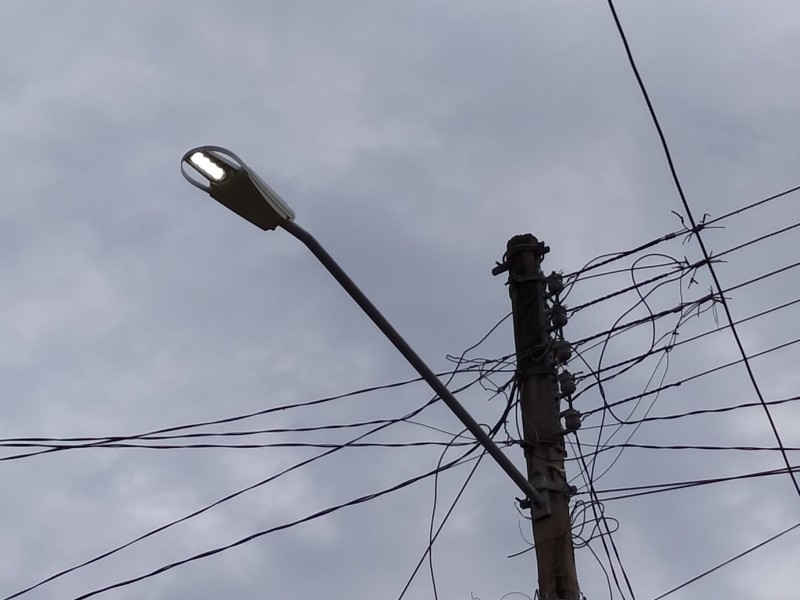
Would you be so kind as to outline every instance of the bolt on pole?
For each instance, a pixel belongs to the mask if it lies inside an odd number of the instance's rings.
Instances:
[[[575,490],[568,483],[564,466],[566,434],[580,427],[580,415],[571,406],[562,413],[561,398],[569,398],[574,390],[574,379],[568,371],[558,368],[570,358],[570,345],[558,338],[562,327],[566,324],[566,311],[557,299],[563,285],[559,275],[544,276],[540,265],[549,248],[530,233],[513,237],[508,243],[504,261],[492,271],[495,275],[508,269],[508,283],[512,306],[523,438],[520,442],[526,459],[528,478],[533,486],[548,497],[549,511],[541,511],[532,506],[532,524],[538,570],[538,599],[543,600],[582,600],[582,595],[578,585],[570,520],[569,499]],[[566,428],[560,423],[563,416]]]

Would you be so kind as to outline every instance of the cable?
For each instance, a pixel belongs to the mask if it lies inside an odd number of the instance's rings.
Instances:
[[[706,222],[705,225],[708,226],[729,218],[730,217],[741,214],[752,209],[772,201],[786,196],[795,192],[800,191],[800,186],[797,186],[763,199],[752,203],[743,207],[717,217]]]
[[[738,289],[748,286],[752,284],[785,272],[800,266],[800,261],[788,265],[778,269],[751,279],[727,289],[725,293],[729,293]]]
[[[652,600],[661,600],[675,592],[724,567],[754,551],[800,527],[800,522],[797,523],[761,542],[755,545],[727,560],[707,570],[691,579],[660,595]]]
[[[407,487],[434,475],[439,472],[455,467],[459,464],[470,454],[479,448],[481,444],[474,444],[472,448],[458,458],[440,467],[376,492],[358,497],[352,500],[329,507],[306,516],[302,518],[257,532],[225,545],[219,546],[191,556],[165,565],[142,575],[124,580],[89,592],[73,598],[73,600],[83,600],[151,578],[180,566],[221,553],[267,535],[292,528],[298,525],[318,519],[343,509],[370,501]]]
[[[4,598],[3,600],[12,600],[58,578],[95,563],[135,544],[174,526],[198,516],[224,503],[273,481],[293,471],[332,454],[377,432],[389,426],[391,424],[384,424],[358,436],[349,442],[330,449],[315,456],[295,464],[278,473],[225,496],[199,509],[147,532],[123,544],[83,562],[52,575],[26,588]],[[395,422],[401,422],[406,418],[412,418],[436,402],[435,398]]]
[[[420,558],[399,595],[397,600],[402,600],[422,565],[425,561],[426,557],[430,557],[430,568],[432,584],[434,592],[434,597],[438,599],[438,594],[436,590],[432,559],[432,547],[458,503],[486,453],[484,450],[477,458],[473,467],[457,493],[449,508],[435,532],[433,531],[437,492],[438,478],[438,473],[435,477],[434,486],[434,505],[432,511],[430,524],[428,545]],[[437,468],[441,467],[441,464],[447,450],[446,448],[440,458],[437,464]],[[454,440],[459,436],[454,436]]]
[[[233,417],[191,424],[170,427],[139,434],[86,439],[96,441],[65,446],[59,445],[39,451],[0,457],[0,462],[28,458],[56,451],[102,447],[129,441],[143,439],[157,439],[157,435],[164,433],[205,426],[232,422],[284,410],[315,405],[383,389],[398,387],[422,380],[417,378],[415,379],[362,389],[347,393],[306,402],[276,407]],[[454,393],[459,393],[479,382],[485,376],[481,374],[475,379],[454,391]],[[38,438],[45,440],[61,440],[70,438]],[[35,438],[9,438],[8,442],[20,439],[37,439]],[[471,372],[471,370],[447,372],[449,373],[458,373]],[[175,436],[179,438],[185,436]]]
[[[738,359],[712,368],[680,380],[666,384],[648,392],[632,396],[610,403],[606,406],[600,408],[588,410],[583,413],[584,418],[601,411],[642,398],[642,397],[654,394],[669,388],[676,387],[688,382],[735,365],[741,364],[745,362],[785,348],[800,343],[800,337],[793,340],[748,356],[744,359]],[[759,400],[759,406],[765,406],[766,402],[762,396]],[[782,440],[778,440],[779,446],[783,446]]]
[[[786,232],[800,227],[800,222],[787,226],[749,241],[733,247],[715,256],[718,259],[722,257],[755,244],[771,238]]]
[[[777,452],[781,451],[781,447],[749,446],[692,445],[674,445],[642,444],[625,442],[620,444],[598,445],[596,454],[620,448],[629,448],[653,450],[685,450],[708,451],[744,451],[757,452],[762,451]],[[789,447],[783,446],[782,448],[788,452],[795,452],[800,451],[800,447]],[[577,460],[576,457],[570,460]]]
[[[730,325],[724,325],[718,327],[682,340],[656,348],[650,351],[605,367],[601,367],[597,372],[598,373],[622,366],[634,362],[638,362],[647,357],[662,352],[668,352],[680,346],[722,331],[730,327]],[[800,298],[798,298],[747,317],[740,319],[735,322],[736,326],[756,319],[800,303]],[[595,377],[595,372],[585,375],[580,375],[576,374],[577,381],[590,377]],[[585,392],[582,390],[578,395]]]
[[[612,333],[624,331],[643,324],[648,324],[669,315],[684,311],[686,309],[695,309],[709,301],[716,301],[716,295],[711,293],[692,301],[683,302],[673,307],[645,317],[620,324],[616,324],[610,328],[604,331],[590,335],[570,344],[573,348],[578,347],[590,341],[604,337]]]
[[[95,448],[116,449],[125,448],[132,449],[168,450],[185,449],[250,449],[293,448],[335,449],[350,448],[408,448],[415,447],[448,446],[448,442],[431,440],[429,441],[395,442],[365,442],[344,444],[331,442],[327,443],[323,442],[314,443],[310,442],[282,442],[254,444],[231,444],[209,443],[183,444],[139,444],[129,443],[105,444]],[[8,444],[0,443],[0,447],[38,447],[62,449],[79,448],[84,448],[84,446],[78,446],[32,443],[20,443]],[[469,442],[457,442],[451,446],[462,446],[469,445]]]
[[[295,464],[279,473],[226,496],[200,509],[150,531],[128,542],[47,578],[2,600],[11,600],[65,575],[99,561],[156,534],[199,515],[221,504],[268,483],[290,472],[340,450],[357,444],[366,437],[375,433],[395,423],[410,422],[426,408],[438,401],[438,396],[427,402],[421,407],[398,419],[388,420],[379,424],[371,430],[345,443],[332,446],[327,451]],[[241,416],[183,426],[172,427],[134,436],[122,436],[101,439],[99,444],[86,444],[86,447],[99,447],[109,444],[113,440],[132,440],[193,427],[232,422],[280,410],[313,405],[355,395],[404,385],[421,380],[421,377],[386,385],[370,387],[340,395],[298,404],[276,407]],[[484,377],[483,372],[478,378],[455,390],[454,393],[459,393],[473,385]],[[460,370],[458,369],[437,375],[449,374],[448,385],[457,373],[472,372],[471,369]],[[475,347],[488,337],[488,333],[475,345],[467,349],[464,353]],[[0,460],[10,459],[16,457],[6,457]],[[499,324],[499,323],[491,329],[490,334]],[[451,446],[457,445],[454,441]]]
[[[739,475],[710,478],[706,479],[643,485],[609,489],[596,491],[597,494],[618,494],[622,492],[629,492],[624,494],[613,496],[604,496],[603,501],[606,502],[614,500],[630,499],[640,497],[692,488],[757,478],[786,475],[788,470],[783,468],[762,471],[752,472]],[[800,472],[800,465],[791,467],[792,472]],[[580,495],[589,493],[578,491]]]
[[[657,416],[649,416],[624,424],[631,425],[646,422],[672,420],[695,416],[728,412],[745,408],[758,407],[762,405],[758,402],[752,402],[748,403],[743,403],[731,406],[712,409],[699,409],[676,414]],[[767,401],[768,406],[774,406],[796,401],[800,401],[800,396],[794,396],[777,400]]]
[[[623,294],[637,289],[648,284],[664,279],[676,273],[682,273],[695,270],[704,265],[710,265],[714,259],[710,258],[706,258],[692,263],[681,264],[676,268],[669,272],[658,275],[646,280],[618,290],[586,302],[575,307],[568,309],[569,314],[573,314],[594,305]]]
[[[93,438],[98,440],[81,446],[72,446],[68,448],[53,448],[32,453],[0,458],[0,461],[20,459],[63,450],[97,446],[117,442],[130,441],[156,435],[189,429],[235,422],[268,414],[300,408],[319,405],[341,399],[364,394],[380,390],[400,387],[423,380],[419,377],[394,383],[364,388],[342,394],[317,399],[310,401],[273,407],[237,416],[163,428],[139,434],[101,438]]]
[[[700,222],[694,230],[684,226],[682,229],[672,232],[628,250],[599,256],[586,264],[583,268],[563,276],[565,281],[571,280],[568,285],[570,289],[580,280],[592,278],[596,276],[591,276],[580,279],[585,273],[598,268],[677,238],[682,235],[690,236],[711,227],[717,223],[743,213],[767,203],[786,196],[800,190],[800,185],[773,195],[712,219]],[[601,260],[596,264],[591,264],[597,260]]]
[[[595,491],[588,468],[584,460],[582,461],[583,471],[587,476],[587,485],[591,500],[591,505],[595,519],[605,527],[608,539],[614,552],[624,580],[633,600],[635,600],[635,595],[632,588],[609,527],[603,512],[598,516],[597,509],[600,502]],[[606,541],[606,536],[601,535],[599,538],[603,546],[608,559],[612,577],[614,579],[616,586],[624,600],[625,596],[617,577]],[[575,440],[581,457],[583,457],[579,437],[574,433]]]
[[[724,295],[723,288],[712,263],[711,256],[705,245],[696,221],[687,200],[678,176],[667,141],[646,88],[637,67],[629,44],[623,28],[616,11],[613,0],[607,0],[608,5],[615,23],[631,67],[658,135],[674,183],[687,217],[695,234],[700,248],[715,286],[720,295],[720,300],[745,368],[753,388],[763,408],[773,434],[779,446],[783,446],[782,440],[774,420],[767,405],[753,371],[739,334],[735,326],[733,317]],[[800,484],[793,473],[789,473],[796,492],[800,498]],[[788,455],[782,451],[782,457],[786,467],[790,468]]]

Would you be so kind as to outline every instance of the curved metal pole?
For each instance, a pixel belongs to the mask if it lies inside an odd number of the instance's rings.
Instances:
[[[312,235],[293,221],[285,220],[279,225],[300,241],[308,248],[393,344],[457,417],[516,484],[537,509],[546,511],[547,503],[543,497],[494,442],[491,438],[395,329]]]

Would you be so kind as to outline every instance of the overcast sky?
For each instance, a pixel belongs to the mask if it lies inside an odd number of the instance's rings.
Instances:
[[[178,167],[183,152],[202,143],[228,146],[268,181],[435,371],[442,372],[511,310],[504,278],[489,273],[512,235],[532,232],[552,248],[543,268],[572,273],[596,256],[628,249],[679,229],[686,215],[606,2],[325,0],[56,2],[7,0],[0,5],[0,159],[3,187],[0,209],[0,439],[120,436],[229,417],[411,379],[415,374],[302,245],[282,231],[263,233],[184,182]],[[794,0],[627,2],[616,6],[664,130],[693,214],[712,218],[800,184],[800,8]],[[314,448],[94,448],[0,461],[0,597],[4,598],[321,453]],[[118,599],[397,598],[427,545],[435,481],[429,480],[99,596]],[[434,470],[442,446],[346,448],[21,597],[71,599]],[[789,477],[782,474],[604,503],[619,554],[637,600],[649,600],[800,521],[800,501]],[[537,570],[529,548],[530,525],[514,506],[519,492],[493,462],[484,459],[434,546],[433,561],[438,598],[498,600],[511,593],[534,594]],[[778,452],[626,449],[599,454],[595,473],[597,490],[742,474],[784,466]],[[674,600],[795,598],[800,529],[674,594]],[[399,418],[424,405],[432,393],[419,383],[193,431],[258,431]],[[644,424],[629,442],[660,445],[776,446],[762,407]],[[607,384],[610,403],[650,389],[740,358],[728,329],[670,351],[668,373],[658,354]],[[667,415],[758,400],[741,364],[661,393],[649,414]],[[800,221],[799,194],[771,201],[702,233],[713,254]],[[797,261],[798,228],[726,256],[717,272],[725,289]],[[800,275],[792,270],[727,294],[733,317],[739,319],[800,298]],[[798,395],[798,346],[789,346],[751,362],[766,401]],[[800,337],[796,305],[740,325],[743,347],[752,355]],[[438,403],[416,417],[417,424],[395,424],[365,442],[448,441],[462,426]],[[606,584],[607,559],[599,539],[576,549],[580,585],[588,600],[634,598]],[[368,429],[167,440],[163,444],[343,443]],[[573,341],[609,328],[638,298],[630,294],[575,313],[565,332]],[[713,283],[706,268],[657,290],[650,299],[654,313],[707,294]],[[507,402],[476,384],[459,396],[479,421],[494,424]],[[575,306],[631,283],[630,273],[578,281],[566,303]],[[603,365],[646,352],[652,331],[644,327],[610,342]],[[785,446],[800,447],[800,409],[792,402],[770,408]],[[475,463],[444,472],[438,483],[438,523]],[[470,357],[496,358],[514,351],[507,320]],[[727,324],[719,306],[687,321],[678,340]],[[697,240],[681,237],[650,250],[682,260],[702,259]],[[427,564],[414,580],[405,598],[434,597]],[[598,413],[584,421],[583,450],[598,442]],[[575,403],[584,413],[602,405],[594,388]],[[658,336],[676,326],[675,315],[659,323]],[[510,446],[507,454],[523,469],[521,449]],[[600,359],[597,347],[584,357],[594,369]],[[634,429],[626,426],[610,442],[624,442]],[[607,268],[629,268],[643,252]],[[663,256],[643,258],[638,266],[665,263]],[[463,445],[446,451],[445,463],[466,450]],[[32,450],[6,447],[0,458]],[[579,463],[569,461],[568,475],[579,476]],[[653,396],[630,418],[641,419]],[[647,316],[641,305],[625,319]],[[475,379],[459,374],[454,388]]]

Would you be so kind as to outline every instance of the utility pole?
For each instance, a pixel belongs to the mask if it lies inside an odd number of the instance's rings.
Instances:
[[[566,311],[557,298],[563,286],[560,275],[544,276],[540,265],[549,248],[530,233],[513,237],[508,243],[504,261],[493,270],[494,275],[509,270],[508,286],[512,305],[523,438],[521,442],[526,460],[528,478],[532,485],[548,498],[549,510],[541,510],[531,507],[533,532],[538,571],[538,599],[543,600],[579,600],[583,598],[578,585],[570,521],[569,498],[574,492],[567,482],[564,466],[565,450],[564,435],[580,427],[580,414],[570,407],[561,413],[561,397],[569,399],[575,388],[574,377],[567,371],[558,372],[558,365],[562,365],[571,357],[569,344],[560,339],[561,328],[566,324]],[[560,423],[564,416],[565,427]]]

